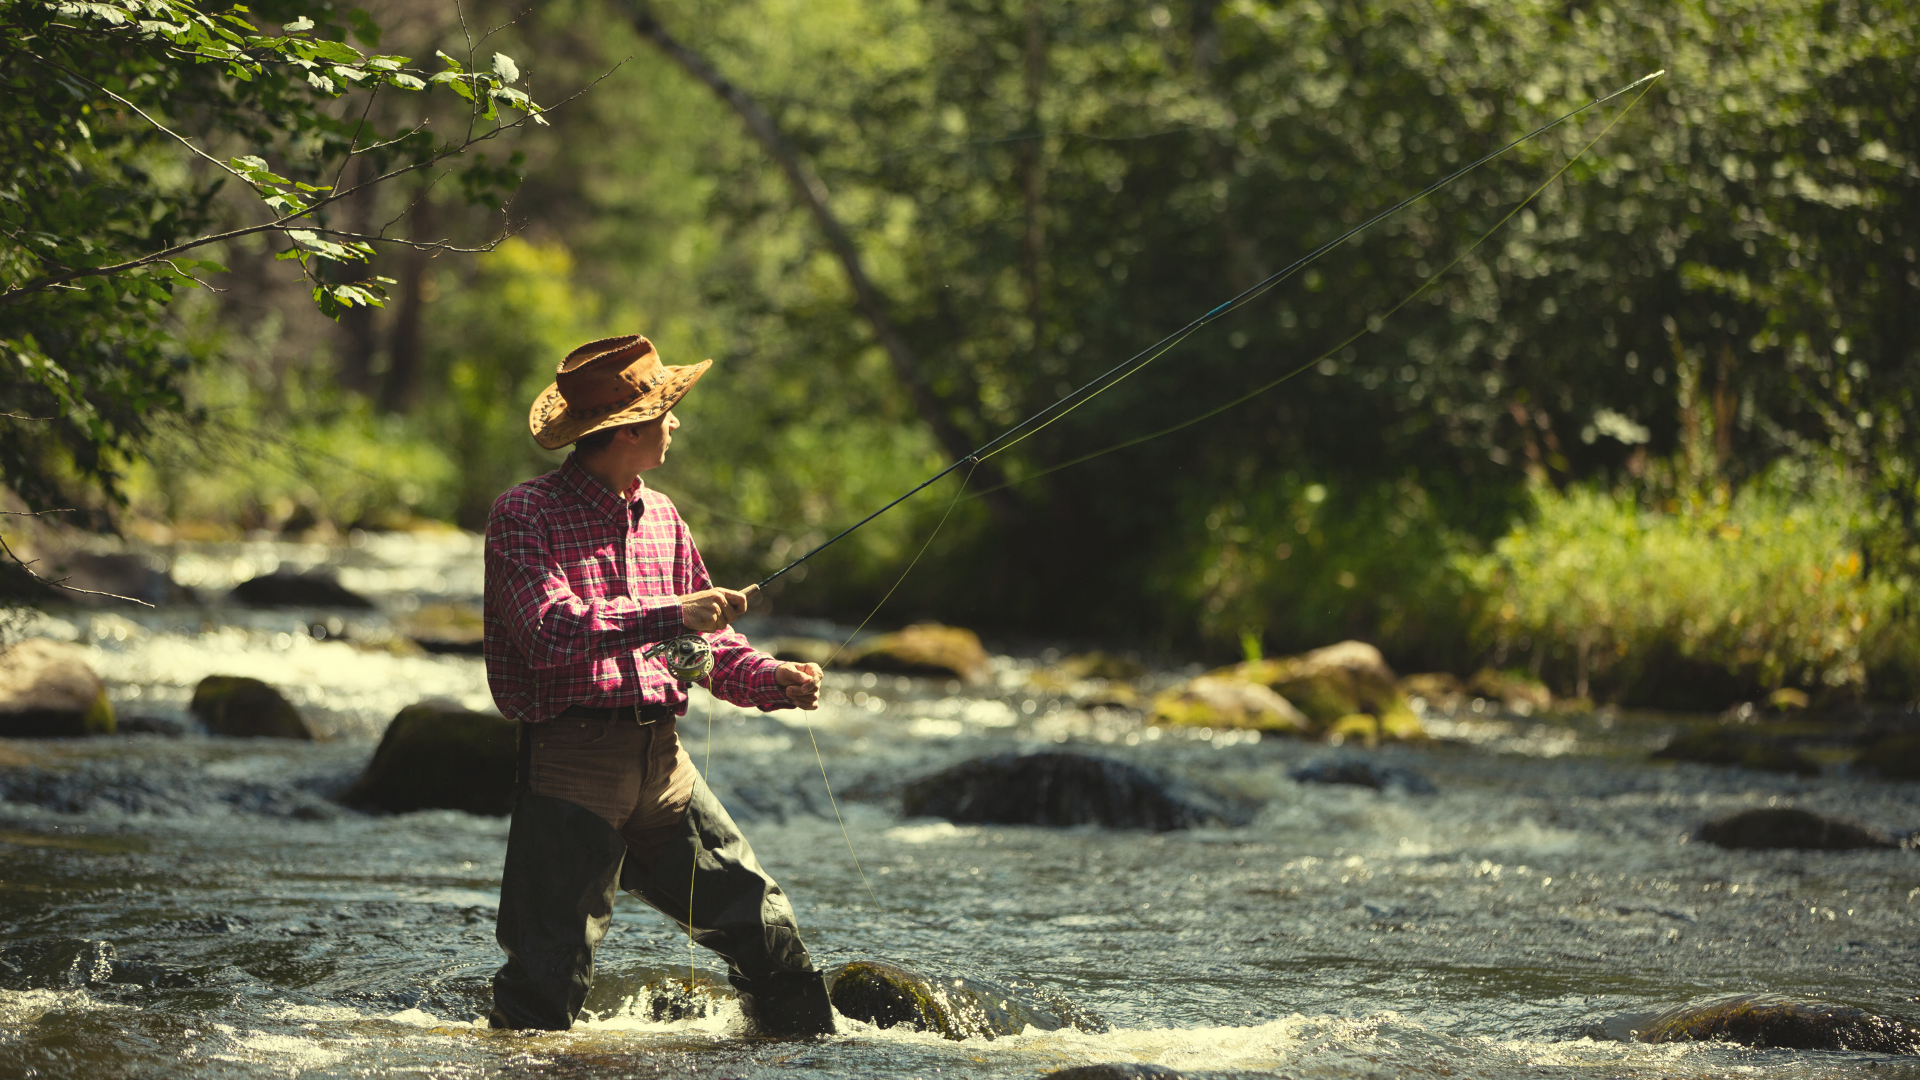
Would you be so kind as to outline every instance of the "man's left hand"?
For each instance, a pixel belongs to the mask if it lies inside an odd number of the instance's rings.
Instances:
[[[813,710],[818,709],[823,673],[818,664],[785,662],[777,670],[777,681],[784,689],[787,697],[792,704],[802,709]]]

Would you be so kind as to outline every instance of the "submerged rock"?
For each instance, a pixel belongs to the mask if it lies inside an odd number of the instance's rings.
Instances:
[[[1145,1063],[1099,1063],[1070,1068],[1044,1074],[1048,1080],[1183,1080],[1185,1074],[1162,1066]]]
[[[113,733],[116,719],[103,682],[86,663],[84,651],[72,644],[31,637],[0,651],[0,737],[58,737]]]
[[[1651,756],[1656,759],[1742,767],[1756,770],[1814,776],[1822,772],[1818,764],[1793,747],[1720,726],[1713,726],[1682,733],[1673,737],[1667,745]]]
[[[1378,790],[1397,788],[1410,794],[1435,794],[1436,788],[1425,776],[1412,770],[1380,765],[1362,758],[1343,757],[1314,760],[1290,771],[1288,776],[1297,782],[1362,786]]]
[[[971,683],[985,679],[989,665],[989,658],[977,635],[970,630],[933,623],[920,623],[877,637],[866,643],[844,661],[844,666],[879,671],[960,678]]]
[[[72,938],[11,944],[0,948],[0,990],[72,989],[110,984],[122,984],[174,988],[190,986],[194,983],[186,974],[143,962],[120,959],[112,942]]]
[[[1906,734],[1887,737],[1875,743],[1859,754],[1854,763],[1856,769],[1882,778],[1896,780],[1920,780],[1920,734]]]
[[[985,980],[951,976],[936,977],[886,961],[861,961],[846,965],[831,975],[829,995],[833,1005],[842,1015],[883,1028],[904,1026],[957,1040],[1015,1035],[1030,1027],[1054,1031],[1071,1026],[1096,1033],[1107,1029],[1096,1017],[1080,1012],[1063,1002],[1048,1007],[1022,997],[1010,988]]]
[[[277,571],[271,574],[259,576],[237,585],[231,590],[230,599],[237,603],[252,607],[319,607],[369,609],[374,606],[371,602],[341,585],[333,573],[323,570],[315,570],[302,573]]]
[[[398,813],[427,809],[451,809],[498,817],[509,813],[515,779],[516,723],[495,715],[422,704],[403,709],[388,726],[364,772],[339,801],[361,809]]]
[[[972,760],[907,785],[903,809],[908,816],[936,816],[955,822],[1052,826],[1094,825],[1167,831],[1207,824],[1232,824],[1242,816],[1226,806],[1208,805],[1197,792],[1175,793],[1165,780],[1141,768],[1112,759],[1068,753],[1052,752],[1027,755],[1002,755]]]
[[[1653,1043],[1718,1040],[1759,1048],[1858,1051],[1893,1054],[1920,1054],[1920,1030],[1909,1023],[1875,1015],[1857,1008],[1816,1001],[1797,1001],[1771,996],[1744,995],[1677,1007],[1653,1018],[1635,1034],[1640,1041]]]
[[[213,734],[234,737],[269,737],[311,740],[312,735],[297,711],[276,689],[260,680],[249,677],[212,675],[205,678],[197,685],[189,709]]]
[[[1804,810],[1780,808],[1747,810],[1708,823],[1699,830],[1700,839],[1724,848],[1735,849],[1791,849],[1836,851],[1895,848],[1901,846],[1898,842],[1849,823],[1824,818]]]

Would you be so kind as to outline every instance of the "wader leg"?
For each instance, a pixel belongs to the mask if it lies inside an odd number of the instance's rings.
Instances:
[[[684,926],[692,925],[692,939],[726,959],[743,1009],[756,1034],[802,1036],[834,1033],[832,1013],[821,975],[815,970],[799,933],[790,903],[776,882],[763,870],[744,836],[703,780],[697,779],[680,836],[643,870],[631,860],[621,874],[620,886]]]
[[[566,1031],[580,1011],[592,982],[594,951],[609,926],[614,895],[626,849],[625,840],[598,815],[572,802],[520,791],[512,814],[495,936],[509,959],[493,978],[493,1006],[490,1027]]]

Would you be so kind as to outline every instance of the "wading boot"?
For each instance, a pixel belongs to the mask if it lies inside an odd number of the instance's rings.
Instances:
[[[600,817],[576,803],[520,791],[512,814],[495,936],[509,960],[494,977],[491,1028],[568,1030],[580,1011],[592,983],[594,950],[606,933],[626,848],[624,839]]]
[[[801,1038],[834,1034],[836,1030],[832,1010],[823,976],[817,970],[770,975],[756,980],[733,979],[741,1007],[753,1035],[778,1038]]]
[[[628,859],[619,885],[691,931],[692,940],[720,955],[729,965],[729,980],[738,992],[742,1007],[755,1034],[795,1037],[834,1033],[833,1015],[821,976],[814,968],[797,927],[791,906],[778,884],[765,872],[732,818],[702,780],[696,780],[680,834],[642,868],[639,859]]]

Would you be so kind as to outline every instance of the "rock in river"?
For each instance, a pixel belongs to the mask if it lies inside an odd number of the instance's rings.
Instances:
[[[1069,1026],[1095,1032],[1107,1030],[1098,1019],[1062,1003],[1050,1008],[1027,999],[1007,987],[985,980],[951,976],[936,977],[899,965],[883,961],[858,961],[844,966],[831,977],[830,1000],[842,1015],[883,1028],[906,1026],[954,1040],[1015,1035],[1030,1027],[1056,1031]]]
[[[1286,699],[1265,685],[1240,678],[1216,674],[1198,676],[1183,685],[1160,695],[1154,702],[1154,715],[1157,720],[1176,725],[1305,733],[1310,725],[1309,719]]]
[[[1145,1063],[1101,1063],[1074,1067],[1045,1074],[1046,1080],[1184,1080],[1184,1074],[1162,1066]]]
[[[1757,770],[1812,776],[1820,774],[1820,766],[1795,748],[1751,734],[1716,725],[1678,734],[1652,756],[1659,759],[1718,765],[1731,765]]]
[[[907,785],[902,803],[907,816],[934,816],[957,822],[1054,826],[1095,825],[1165,831],[1206,824],[1238,822],[1240,816],[1231,808],[1212,804],[1197,793],[1175,794],[1165,780],[1143,769],[1112,759],[1051,751],[1028,755],[1002,755],[971,760]]]
[[[55,737],[113,733],[116,720],[103,682],[87,665],[84,652],[76,645],[32,637],[0,651],[0,737]]]
[[[1412,712],[1392,670],[1376,648],[1364,642],[1347,641],[1297,656],[1249,661],[1207,673],[1156,701],[1156,716],[1172,724],[1211,726],[1264,726],[1230,722],[1231,710],[1207,705],[1209,697],[1228,703],[1216,684],[1235,684],[1258,687],[1283,700],[1280,715],[1289,720],[1303,715],[1310,733],[1363,734],[1367,741],[1420,738],[1423,734],[1420,722]],[[1284,720],[1272,726],[1283,728]]]
[[[970,682],[983,680],[989,668],[989,658],[977,635],[970,630],[933,623],[921,623],[875,638],[861,646],[859,651],[845,661],[845,666],[870,670],[943,677],[957,677]]]
[[[1434,794],[1436,790],[1431,781],[1418,772],[1391,766],[1383,766],[1357,757],[1340,757],[1314,760],[1290,771],[1288,776],[1296,782],[1361,786],[1379,790],[1396,787],[1409,794]]]
[[[195,689],[190,708],[212,734],[235,737],[270,737],[311,740],[312,736],[298,712],[276,689],[260,680],[248,677],[212,675],[203,679]]]
[[[1892,1054],[1920,1053],[1920,1030],[1908,1023],[1875,1015],[1849,1006],[1765,996],[1744,995],[1677,1007],[1653,1018],[1636,1033],[1639,1040],[1652,1043],[1721,1040],[1753,1047],[1810,1050],[1842,1050]]]
[[[1892,780],[1920,780],[1920,734],[1900,734],[1883,738],[1860,753],[1853,764],[1857,770]]]
[[[1707,823],[1700,829],[1699,838],[1726,849],[1794,849],[1835,851],[1895,848],[1901,846],[1896,841],[1849,823],[1824,818],[1804,810],[1787,808],[1768,808],[1745,811]]]
[[[493,715],[423,704],[403,709],[389,725],[362,776],[340,799],[351,807],[397,813],[426,809],[451,809],[498,817],[509,812],[515,776],[516,728],[512,721]]]
[[[341,585],[332,573],[324,570],[315,570],[302,573],[277,571],[273,573],[256,577],[237,585],[231,590],[230,597],[234,602],[251,607],[308,607],[368,609],[374,607],[371,602]]]

